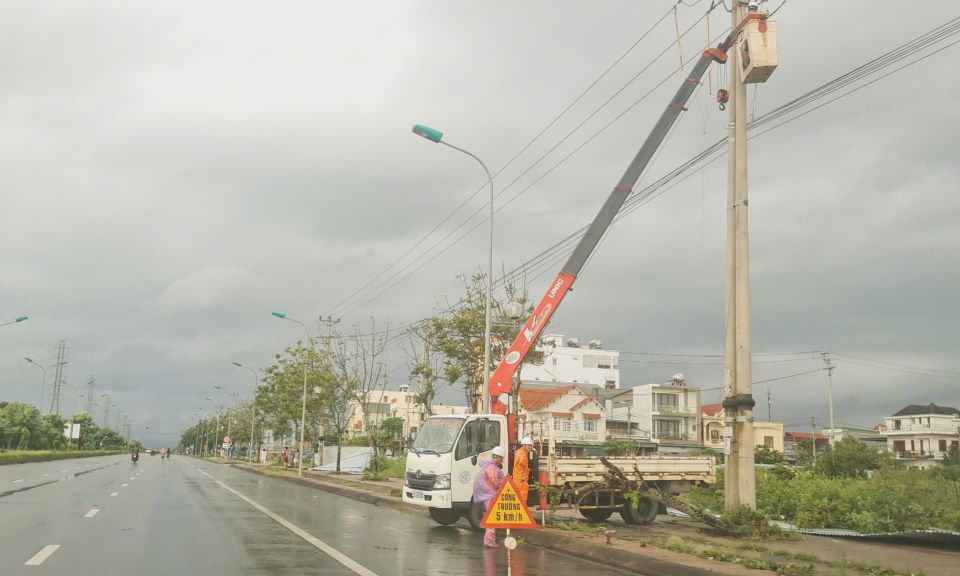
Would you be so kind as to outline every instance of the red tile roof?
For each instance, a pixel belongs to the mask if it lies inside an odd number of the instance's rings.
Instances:
[[[784,441],[793,441],[806,439],[811,437],[810,433],[790,432],[784,432]],[[816,441],[820,442],[821,441],[825,442],[829,440],[827,437],[816,433]]]
[[[561,417],[573,417],[573,413],[559,412],[551,412],[552,416]]]
[[[719,404],[710,404],[701,406],[701,410],[702,414],[709,416],[715,416],[723,411],[723,405],[718,403]]]
[[[520,402],[524,410],[529,411],[535,411],[545,407],[564,394],[575,387],[575,384],[561,387],[545,389],[539,389],[521,388],[518,393],[520,398]]]
[[[592,401],[599,403],[595,398],[591,397],[587,397],[573,406],[572,406],[571,410],[575,410],[580,407],[586,404],[587,402]]]

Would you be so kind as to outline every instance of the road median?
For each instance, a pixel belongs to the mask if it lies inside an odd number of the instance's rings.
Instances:
[[[115,451],[64,451],[60,452],[42,451],[26,451],[22,452],[10,451],[0,453],[0,466],[7,465],[41,462],[70,459],[85,458],[121,454],[127,452],[122,450]]]

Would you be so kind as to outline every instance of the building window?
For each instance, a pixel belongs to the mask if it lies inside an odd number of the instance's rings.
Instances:
[[[947,440],[943,439],[939,440],[939,451],[942,452],[946,452],[947,450]]]
[[[680,422],[677,420],[655,420],[655,431],[658,438],[679,438],[681,431]]]
[[[593,419],[584,420],[584,432],[597,432],[597,421]]]
[[[659,394],[655,394],[655,403],[654,410],[670,412],[679,412],[679,394]]]
[[[571,431],[572,425],[572,418],[566,417],[554,417],[554,430],[557,431],[567,432]]]
[[[720,440],[720,431],[718,428],[714,428],[710,430],[710,439],[713,440]]]
[[[899,420],[894,420],[893,423],[893,429],[896,430],[900,430],[901,428],[901,421]]]
[[[774,437],[770,436],[765,436],[764,439],[764,446],[770,449],[773,449],[774,445]]]

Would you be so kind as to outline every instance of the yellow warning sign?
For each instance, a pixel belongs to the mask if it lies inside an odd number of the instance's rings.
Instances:
[[[507,476],[498,493],[488,509],[481,523],[482,528],[536,529],[537,525],[525,503],[517,496],[517,488],[511,477]]]

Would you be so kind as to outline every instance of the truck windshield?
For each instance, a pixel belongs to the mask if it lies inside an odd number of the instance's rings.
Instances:
[[[438,454],[450,452],[464,423],[464,419],[456,418],[431,418],[426,421],[417,436],[412,447],[412,451]]]

